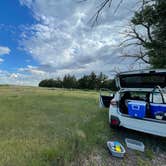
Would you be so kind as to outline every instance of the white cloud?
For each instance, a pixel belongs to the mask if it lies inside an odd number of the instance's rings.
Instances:
[[[7,47],[1,46],[0,47],[0,55],[2,55],[9,54],[11,50]]]
[[[117,1],[113,1],[112,8],[105,8],[102,13],[99,19],[99,24],[92,28],[88,22],[93,15],[95,14],[99,1],[91,0],[85,3],[79,3],[74,0],[63,0],[59,1],[51,0],[20,0],[21,5],[26,5],[32,12],[35,19],[38,20],[38,24],[26,28],[22,35],[22,40],[20,43],[24,50],[31,54],[34,59],[39,62],[40,66],[29,66],[19,69],[19,72],[29,74],[36,79],[47,78],[51,77],[62,76],[67,73],[74,74],[79,77],[84,74],[90,73],[92,71],[99,72],[103,72],[111,76],[111,71],[115,69],[126,70],[130,68],[140,68],[139,64],[133,64],[134,60],[121,58],[119,57],[122,53],[121,49],[118,45],[124,39],[121,33],[133,14],[130,9],[135,9],[137,4],[135,0],[125,0],[115,15],[114,10],[117,5]]]
[[[0,59],[0,64],[4,61],[1,57]]]
[[[10,50],[11,51],[8,47],[0,46],[0,56],[8,54],[10,54]],[[4,59],[0,58],[0,65],[3,61],[4,63]]]
[[[22,72],[27,73],[31,73],[33,75],[42,76],[43,74],[43,76],[47,73],[41,70],[37,67],[28,65],[26,68],[20,68],[19,71]]]
[[[39,82],[43,79],[45,78],[43,77],[36,77],[36,75],[31,74],[31,75],[23,73],[22,74],[20,73],[11,73],[7,71],[1,70],[0,71],[0,84],[5,84],[20,85],[28,85],[37,86]]]
[[[13,73],[10,75],[10,78],[15,79],[19,77],[19,74]]]

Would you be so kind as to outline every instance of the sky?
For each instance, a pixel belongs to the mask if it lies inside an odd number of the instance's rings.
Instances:
[[[122,53],[122,50],[119,45],[124,39],[123,32],[129,23],[129,21],[133,15],[134,11],[138,6],[135,0],[125,0],[121,5],[117,12],[114,10],[118,4],[118,1],[114,1],[111,7],[106,7],[101,14],[96,25],[92,27],[92,23],[91,19],[94,15],[98,7],[102,0],[88,0],[84,2],[80,2],[79,0],[12,0],[2,0],[0,7],[0,84],[34,85],[34,86],[38,85],[39,81],[43,79],[62,77],[66,74],[73,74],[78,78],[93,71],[97,73],[102,72],[110,77],[114,76],[115,72],[120,71],[138,69],[142,65],[134,62],[134,59],[128,59],[121,57]]]

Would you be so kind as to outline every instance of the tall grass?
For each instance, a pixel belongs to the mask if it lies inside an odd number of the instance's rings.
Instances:
[[[124,138],[130,136],[137,135],[137,138],[143,139],[149,151],[148,150],[149,161],[153,157],[151,151],[151,143],[155,144],[153,147],[158,143],[148,135],[143,135],[141,136],[136,132],[124,130],[110,130],[108,126],[108,109],[100,110],[98,107],[98,93],[93,91],[88,92],[75,90],[77,91],[54,89],[50,89],[12,86],[4,86],[0,88],[0,166],[54,166],[58,165],[62,166],[77,165],[106,165],[110,162],[116,163],[115,159],[108,160],[111,159],[106,148],[106,141],[110,139],[120,141],[123,143]],[[165,139],[159,139],[158,141],[160,149],[165,146]],[[130,158],[126,157],[123,161],[119,161],[119,163],[130,162]],[[141,155],[141,160],[145,157]]]

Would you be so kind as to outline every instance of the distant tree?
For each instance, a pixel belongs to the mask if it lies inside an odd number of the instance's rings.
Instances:
[[[98,89],[103,88],[105,83],[107,82],[108,78],[108,76],[107,76],[101,72],[97,77],[97,81],[96,79],[97,84],[96,88]],[[106,88],[106,87],[105,86],[105,88]]]
[[[89,89],[89,76],[85,75],[79,79],[78,80],[78,88],[81,89]]]
[[[63,87],[66,88],[77,88],[77,81],[75,76],[74,75],[72,76],[68,74],[69,75],[65,75],[63,79]]]
[[[55,87],[55,80],[53,79],[49,79],[48,82],[48,87]]]
[[[89,89],[96,89],[97,87],[97,77],[95,73],[93,71],[89,76],[88,81],[88,85]]]
[[[54,80],[52,79],[45,79],[47,80],[42,80],[39,84],[40,87],[54,87]]]
[[[54,79],[48,79],[40,81],[39,86],[42,87],[48,87],[65,88],[71,88],[86,89],[99,90],[101,88],[105,88],[114,89],[114,87],[113,80],[107,78],[109,77],[107,76],[101,72],[99,75],[96,75],[93,71],[91,74],[87,75],[85,75],[77,80],[75,76],[69,74],[64,76],[62,81],[60,78]]]
[[[39,87],[47,87],[47,80],[43,80],[39,83]]]
[[[54,87],[61,88],[63,87],[63,83],[61,79],[60,78],[56,78],[58,79],[54,80]]]

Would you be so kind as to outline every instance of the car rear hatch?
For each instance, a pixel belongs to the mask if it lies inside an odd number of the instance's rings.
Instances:
[[[116,81],[116,85],[118,89],[125,88],[153,88],[158,85],[162,88],[166,87],[166,69],[162,69],[164,70],[144,70],[140,71],[124,72],[117,75],[115,79]]]

